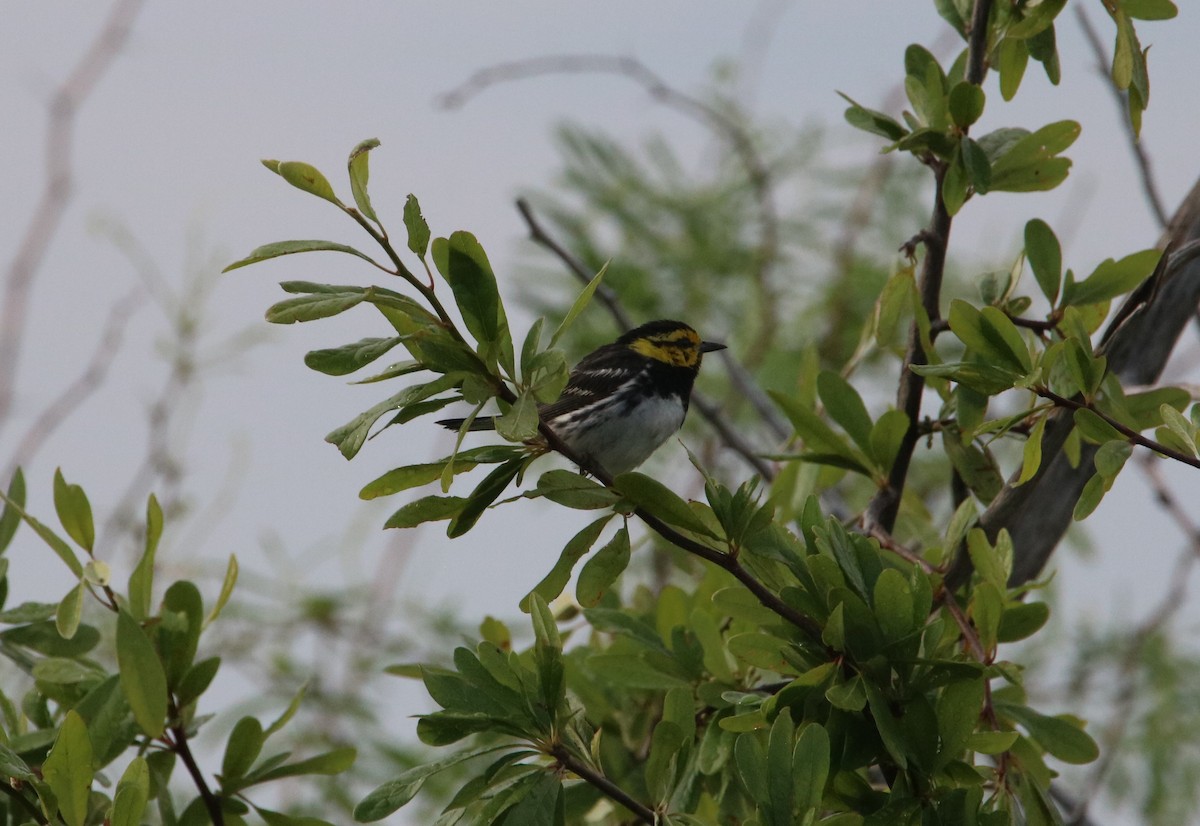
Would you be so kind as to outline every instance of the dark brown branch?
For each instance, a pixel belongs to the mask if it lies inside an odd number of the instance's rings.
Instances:
[[[1150,208],[1159,226],[1165,228],[1169,222],[1169,217],[1151,171],[1149,158],[1134,130],[1128,114],[1128,94],[1122,90],[1113,82],[1105,47],[1082,6],[1076,4],[1075,9],[1080,26],[1096,60],[1096,67],[1105,84],[1113,94],[1120,113],[1120,118],[1129,141],[1130,149],[1137,165],[1144,193]]]
[[[35,275],[65,214],[73,186],[72,158],[76,115],[123,47],[143,0],[116,0],[103,27],[86,52],[51,98],[45,148],[46,179],[43,190],[4,279],[2,305],[0,309],[0,428],[7,422],[14,396],[18,363],[29,316],[28,307]]]
[[[1088,403],[1063,397],[1044,387],[1034,387],[1034,391],[1038,396],[1048,399],[1058,406],[1075,410],[1089,410],[1127,438],[1130,442],[1147,448],[1161,455],[1200,469],[1200,458],[1179,452],[1141,434]]]
[[[923,348],[919,326],[914,320],[899,381],[896,407],[908,416],[909,426],[902,440],[886,484],[873,497],[865,513],[864,522],[868,529],[878,526],[889,534],[894,527],[913,454],[919,439],[919,426],[922,398],[925,386],[924,378],[912,371],[910,367],[927,363],[928,358]],[[926,252],[918,284],[922,310],[931,323],[939,319],[941,290],[952,219],[942,198],[942,186],[946,170],[944,163],[931,159],[935,184],[934,205],[929,224],[915,239],[924,245]],[[993,0],[975,0],[968,42],[968,61],[967,82],[981,85],[987,69],[986,56],[990,13]]]
[[[581,761],[575,758],[565,746],[559,744],[550,749],[550,755],[556,759],[561,767],[573,773],[597,789],[607,797],[621,805],[636,816],[638,820],[651,826],[659,822],[653,810],[638,802],[613,782]]]
[[[201,797],[213,826],[224,826],[224,818],[220,799],[210,788],[191,751],[185,725],[181,723],[170,728],[172,737],[166,741],[170,748],[180,757]],[[169,711],[172,718],[178,718],[179,712],[172,699]]]

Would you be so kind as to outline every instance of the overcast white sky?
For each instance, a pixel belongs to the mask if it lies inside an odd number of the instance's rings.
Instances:
[[[635,56],[683,91],[700,91],[716,59],[750,59],[757,111],[782,123],[824,122],[842,151],[869,161],[876,144],[845,126],[835,88],[876,106],[902,71],[903,49],[909,42],[931,43],[942,28],[930,2],[737,3],[613,0],[605,4],[314,2],[149,3],[137,18],[128,45],[79,116],[73,157],[77,174],[73,201],[35,285],[15,419],[0,435],[0,456],[7,456],[29,422],[90,357],[106,309],[137,282],[126,260],[88,226],[101,217],[129,226],[168,279],[176,284],[198,255],[229,261],[268,241],[311,237],[358,242],[354,229],[326,204],[293,190],[257,164],[263,156],[316,163],[343,190],[345,154],[362,138],[378,137],[384,145],[371,156],[376,209],[397,226],[406,193],[417,192],[436,234],[469,228],[486,247],[504,286],[521,256],[523,227],[511,203],[522,190],[549,185],[559,166],[550,133],[564,118],[603,127],[630,144],[661,131],[698,164],[708,136],[625,81],[596,75],[548,78],[495,88],[456,112],[436,109],[433,99],[487,64],[542,55],[593,53]],[[332,584],[369,578],[385,542],[409,557],[400,595],[453,602],[470,615],[514,615],[517,601],[546,571],[575,523],[547,524],[541,537],[527,536],[534,506],[523,505],[485,516],[488,537],[521,536],[521,541],[493,553],[447,541],[438,529],[400,537],[374,531],[393,502],[373,514],[357,554],[317,562],[358,509],[357,489],[387,468],[441,452],[432,430],[415,430],[404,456],[374,444],[350,464],[321,438],[377,399],[379,387],[347,388],[302,366],[304,351],[378,333],[366,313],[333,323],[274,329],[271,341],[228,370],[205,379],[204,392],[186,400],[194,410],[186,466],[201,505],[235,468],[236,494],[198,552],[217,570],[231,551],[255,565],[262,535],[275,534],[290,554],[305,556],[310,576]],[[1028,216],[1076,226],[1066,250],[1068,264],[1085,273],[1101,259],[1152,245],[1157,236],[1108,94],[1069,12],[1059,30],[1064,83],[1053,90],[1032,63],[1018,102],[1004,106],[991,81],[983,129],[1075,118],[1084,124],[1071,180],[1058,192],[1032,197],[992,196],[970,204],[954,228],[953,245],[990,255],[1011,251]],[[42,185],[47,98],[88,44],[107,12],[107,3],[0,3],[0,110],[6,116],[0,163],[5,172],[0,262],[7,266]],[[35,512],[51,517],[50,480],[55,465],[86,487],[99,514],[111,506],[144,452],[146,406],[158,391],[165,368],[154,347],[165,326],[152,305],[138,311],[106,388],[70,421],[27,470]],[[1159,594],[1177,551],[1178,535],[1151,506],[1132,467],[1091,523],[1101,558],[1086,569],[1063,554],[1059,579],[1071,610],[1104,615],[1109,599],[1132,609],[1140,594]],[[1169,210],[1196,180],[1198,11],[1180,2],[1183,13],[1175,22],[1140,26],[1151,53],[1152,100],[1142,132]],[[206,325],[213,340],[261,322],[263,310],[279,298],[278,280],[354,281],[370,275],[333,256],[302,256],[222,277]],[[25,597],[57,599],[70,585],[52,566],[46,576],[17,580]],[[1197,348],[1188,333],[1174,378],[1194,374]],[[46,555],[26,534],[14,550],[18,577],[28,556]],[[1111,27],[1092,2],[1092,18],[1108,38]],[[1198,489],[1189,471],[1171,471],[1193,493]],[[1136,553],[1139,575],[1132,583],[1125,564]]]

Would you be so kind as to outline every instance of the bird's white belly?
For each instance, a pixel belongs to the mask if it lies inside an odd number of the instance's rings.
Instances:
[[[599,462],[612,476],[627,472],[643,463],[656,449],[681,427],[685,412],[677,398],[654,396],[643,401],[627,415],[613,419],[574,436],[567,442],[576,451],[586,455]]]

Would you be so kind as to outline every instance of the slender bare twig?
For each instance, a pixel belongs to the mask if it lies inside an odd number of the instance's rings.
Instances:
[[[698,392],[693,392],[691,401],[703,418],[710,423],[727,446],[741,457],[757,473],[768,481],[774,478],[776,472],[721,414],[717,403]],[[552,252],[582,284],[588,284],[593,276],[582,263],[547,232],[535,216],[529,202],[519,198],[517,207],[529,230],[531,239]],[[600,284],[595,294],[622,330],[626,331],[635,326],[615,292],[605,284]],[[734,358],[724,360],[731,377],[739,387],[756,385],[752,377]],[[753,401],[753,393],[744,394]],[[759,388],[758,395],[764,395]]]
[[[51,98],[45,148],[46,177],[43,190],[4,279],[2,305],[0,309],[0,428],[7,422],[14,397],[18,362],[29,316],[28,307],[35,275],[64,216],[73,186],[72,156],[76,115],[123,47],[144,0],[116,0],[103,27],[86,52]]]
[[[876,493],[866,510],[865,523],[868,527],[878,524],[889,534],[895,524],[909,468],[919,437],[920,410],[925,383],[922,377],[909,368],[927,362],[918,323],[913,322],[899,382],[896,407],[908,416],[909,427],[903,438],[885,486]],[[926,250],[918,285],[922,310],[931,322],[940,318],[940,300],[947,248],[952,222],[942,196],[942,185],[946,170],[944,163],[931,158],[929,163],[934,172],[935,200],[929,224],[920,235]],[[968,46],[968,63],[967,82],[981,84],[986,71],[987,25],[993,0],[975,0]]]
[[[1091,411],[1133,443],[1147,448],[1166,457],[1200,469],[1200,458],[1179,452],[1143,435],[1088,403],[1063,397],[1044,387],[1032,388],[1036,394],[1053,402],[1057,406],[1078,410],[1085,409]]]
[[[1139,139],[1128,116],[1128,94],[1115,85],[1109,70],[1109,59],[1104,46],[1082,5],[1076,5],[1075,10],[1080,26],[1096,60],[1096,67],[1105,84],[1113,94],[1120,113],[1120,118],[1129,141],[1130,149],[1137,165],[1144,193],[1149,206],[1156,220],[1161,228],[1166,228],[1170,219],[1151,170],[1149,157]]]
[[[758,335],[744,356],[747,363],[756,364],[765,353],[777,328],[777,301],[770,284],[769,273],[779,259],[780,222],[774,194],[771,170],[758,153],[753,137],[738,119],[709,104],[675,89],[637,59],[606,55],[568,55],[536,58],[500,64],[477,71],[463,84],[440,97],[440,104],[447,108],[458,108],[475,95],[496,84],[546,75],[573,73],[606,73],[628,78],[639,85],[656,100],[704,124],[730,145],[742,165],[751,186],[758,209],[759,240],[750,273],[757,295]]]
[[[624,807],[637,817],[639,821],[653,826],[659,822],[654,811],[637,801],[613,782],[578,759],[564,746],[558,745],[551,749],[550,753],[563,768],[577,775],[612,800]]]
[[[69,384],[36,416],[23,436],[19,439],[17,448],[1,478],[10,478],[16,467],[26,466],[47,440],[73,412],[77,410],[103,383],[120,347],[128,320],[144,299],[144,295],[139,288],[126,294],[111,307],[98,343],[94,349],[92,357],[82,372]]]

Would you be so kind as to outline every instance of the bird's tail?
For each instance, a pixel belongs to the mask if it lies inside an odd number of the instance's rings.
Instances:
[[[490,416],[476,417],[468,430],[474,431],[495,430],[495,425],[494,417]],[[459,430],[467,419],[463,418],[452,418],[448,419],[438,420],[436,423],[450,430]]]

